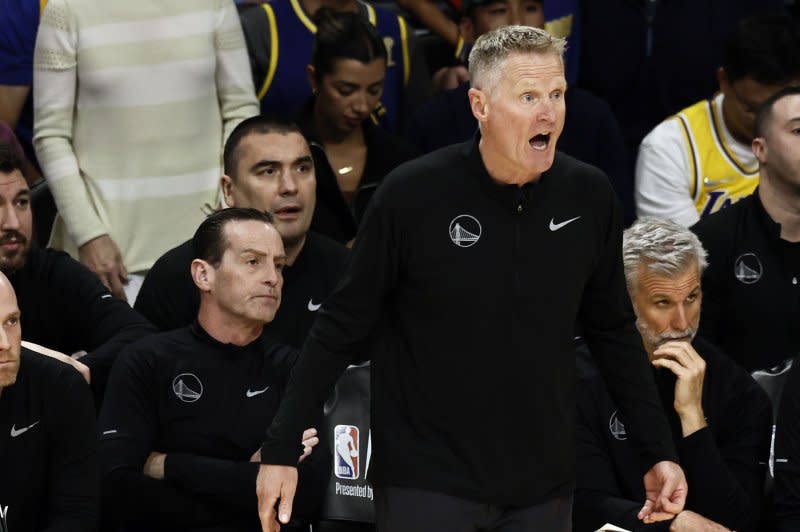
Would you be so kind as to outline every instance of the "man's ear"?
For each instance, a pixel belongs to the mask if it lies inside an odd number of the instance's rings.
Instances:
[[[211,265],[204,260],[200,259],[194,259],[191,264],[191,274],[195,284],[201,292],[210,292],[213,286],[215,270]]]
[[[472,113],[479,123],[485,122],[488,117],[489,109],[487,94],[480,89],[474,88],[469,88],[468,95]]]
[[[235,202],[232,191],[234,185],[233,181],[231,177],[227,175],[222,175],[220,179],[220,185],[224,200],[225,204],[229,207],[236,207]]]
[[[752,140],[751,149],[753,153],[757,159],[760,165],[762,165],[765,163],[768,151],[766,140],[762,137],[757,137]]]

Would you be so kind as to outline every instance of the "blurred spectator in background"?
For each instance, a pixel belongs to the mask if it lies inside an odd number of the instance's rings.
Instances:
[[[354,12],[375,27],[386,50],[387,60],[383,94],[369,111],[390,130],[397,130],[401,121],[405,88],[411,75],[411,54],[410,29],[403,18],[384,8],[358,0],[276,0],[261,4],[261,9],[248,9],[240,13],[249,55],[253,78],[262,113],[293,116],[311,94],[304,69],[311,56],[317,25],[313,19],[319,8],[326,7],[338,11]]]
[[[182,241],[203,219],[202,206],[217,199],[221,146],[238,121],[258,113],[238,16],[232,0],[204,0],[188,3],[175,0],[146,0],[121,4],[87,1],[51,0],[43,14],[36,47],[35,66],[35,148],[59,211],[49,244],[70,253],[97,274],[115,296],[126,298],[123,288],[129,274],[146,272],[159,255]]]
[[[581,43],[578,85],[601,97],[610,104],[620,124],[631,154],[635,154],[643,137],[664,118],[697,101],[708,97],[717,88],[714,70],[721,64],[725,40],[740,20],[752,14],[783,10],[784,0],[580,0]]]
[[[349,243],[355,238],[359,223],[373,194],[386,174],[401,163],[414,157],[417,153],[412,147],[374,124],[369,113],[378,102],[386,84],[387,52],[375,28],[356,13],[338,12],[324,8],[317,12],[315,19],[318,27],[311,62],[307,67],[307,79],[312,88],[313,95],[307,101],[296,120],[310,144],[321,146],[324,151],[314,150],[317,186],[315,211],[311,227],[316,231],[342,243]]]
[[[5,123],[13,130],[25,151],[25,159],[35,161],[35,155],[32,143],[33,131],[33,99],[32,95],[34,48],[41,12],[48,0],[1,0],[0,5],[0,123]],[[35,181],[40,177],[37,169],[34,175],[29,167],[26,171],[26,177]]]
[[[41,179],[41,176],[36,168],[28,159],[24,150],[17,138],[13,130],[4,122],[0,121],[0,143],[7,145],[16,155],[20,159],[23,173],[28,184],[31,185]]]
[[[711,98],[698,102],[663,122],[647,135],[640,146],[636,169],[635,197],[638,216],[656,216],[687,226],[694,224],[700,218],[717,211],[752,193],[758,183],[758,163],[751,147],[755,114],[761,104],[770,96],[786,86],[800,81],[800,27],[791,17],[783,15],[766,15],[743,20],[729,36],[722,65],[717,71],[720,92]]]
[[[584,90],[571,88],[566,93],[567,111],[564,130],[559,140],[558,149],[583,161],[602,169],[608,176],[624,208],[626,223],[634,219],[632,174],[625,145],[613,114],[605,102]],[[444,92],[419,108],[410,121],[407,138],[425,152],[468,140],[477,130],[478,124],[471,111],[467,93],[471,85],[466,79],[454,90]],[[469,49],[478,37],[491,30],[513,24],[542,28],[546,24],[541,0],[465,0],[464,5],[464,15],[460,21],[461,34],[465,40],[465,48]]]
[[[748,370],[770,368],[800,352],[800,230],[800,165],[797,161],[800,145],[800,87],[790,87],[779,92],[769,99],[759,111],[756,121],[753,150],[760,166],[760,185],[754,194],[725,209],[702,220],[692,228],[698,235],[709,253],[709,266],[704,275],[703,323],[699,333],[721,347],[735,360]]]

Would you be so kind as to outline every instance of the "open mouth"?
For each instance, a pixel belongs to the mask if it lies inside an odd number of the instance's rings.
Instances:
[[[288,206],[285,206],[275,210],[273,214],[278,217],[289,216],[295,216],[301,212],[301,207],[297,205],[292,205]]]
[[[531,138],[529,141],[530,146],[535,150],[542,151],[546,150],[549,145],[550,139],[550,133],[541,133],[543,134],[538,134]]]

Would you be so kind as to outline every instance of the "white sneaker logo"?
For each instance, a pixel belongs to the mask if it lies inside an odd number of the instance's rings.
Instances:
[[[247,398],[251,398],[264,393],[270,388],[270,386],[266,386],[266,387],[260,390],[251,391],[253,390],[248,389],[246,392],[246,396]]]
[[[557,224],[554,222],[554,218],[551,218],[549,225],[549,229],[554,232],[577,220],[581,218],[581,216],[577,216],[577,217],[561,222]]]
[[[26,427],[25,427],[18,429],[15,428],[15,424],[14,426],[13,424],[10,432],[10,435],[13,439],[21,435],[29,430],[39,424],[40,421],[37,421],[32,424]]]
[[[313,298],[309,300],[307,307],[308,310],[312,312],[316,312],[321,306],[321,302],[320,304],[314,304],[313,302]]]

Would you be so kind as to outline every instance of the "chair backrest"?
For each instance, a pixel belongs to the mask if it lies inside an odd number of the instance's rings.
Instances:
[[[363,364],[349,367],[340,378],[332,395],[325,404],[324,412],[325,416],[324,427],[331,446],[333,468],[322,506],[321,519],[326,520],[374,523],[373,489],[367,479],[371,456],[370,398],[371,366],[368,362]]]
[[[790,358],[771,368],[756,370],[751,373],[753,378],[766,392],[769,397],[773,407],[773,423],[776,419],[779,405],[782,393],[788,374],[793,362],[793,358]]]
[[[768,467],[768,475],[766,476],[764,489],[765,499],[770,501],[774,480],[775,446],[775,439],[777,415],[782,394],[788,375],[793,363],[794,358],[790,358],[771,368],[756,370],[750,374],[753,378],[766,392],[772,404],[773,420]]]

